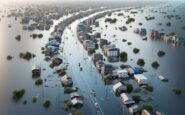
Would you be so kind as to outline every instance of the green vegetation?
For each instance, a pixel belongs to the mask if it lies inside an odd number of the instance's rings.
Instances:
[[[140,22],[140,23],[137,24],[141,26],[144,24]]]
[[[127,40],[126,39],[122,39],[122,42],[126,42]]]
[[[8,55],[7,58],[7,60],[12,60],[13,57],[10,55]]]
[[[64,93],[65,93],[69,94],[73,92],[73,89],[70,87],[64,87]]]
[[[153,107],[151,105],[147,104],[143,104],[141,107],[141,110],[147,109],[145,110],[152,111],[153,109]]]
[[[141,58],[137,60],[137,65],[142,66],[146,65],[145,64],[145,63],[144,59],[141,59]]]
[[[140,100],[140,96],[138,94],[134,93],[133,92],[132,97],[135,102],[139,102]]]
[[[37,34],[33,33],[35,34],[33,34],[29,36],[33,38],[33,39],[37,38]]]
[[[146,85],[145,89],[150,92],[153,92],[154,89],[153,86],[150,85]]]
[[[127,92],[130,93],[133,91],[133,87],[132,84],[128,84],[126,85],[127,87]]]
[[[185,26],[180,27],[184,30],[185,30]]]
[[[153,20],[155,19],[154,15],[153,17],[149,16],[144,18],[148,21],[151,20]]]
[[[35,96],[32,97],[32,102],[35,103],[37,102],[37,97]]]
[[[167,26],[171,26],[171,22],[167,22],[166,25]]]
[[[45,100],[43,103],[43,105],[45,108],[49,108],[51,103],[50,102],[49,100]]]
[[[28,104],[27,103],[27,100],[25,100],[21,103],[24,105]]]
[[[130,42],[126,43],[129,45],[132,45],[132,43]]]
[[[35,84],[36,85],[38,86],[43,84],[43,82],[41,78],[37,78],[39,79],[36,79]]]
[[[121,61],[122,61],[126,62],[127,60],[127,53],[123,51],[123,52],[120,53],[120,57]]]
[[[175,94],[180,95],[182,93],[181,89],[180,89],[176,87],[175,87],[173,88],[172,89],[172,90]]]
[[[117,21],[117,19],[116,18],[112,19],[111,18],[107,18],[106,17],[105,22],[114,23],[118,22]]]
[[[135,54],[139,53],[140,50],[138,48],[134,48],[133,51]]]
[[[19,55],[19,57],[23,59],[30,60],[30,59],[35,57],[35,54],[31,54],[31,53],[27,51],[28,52],[21,52]]]
[[[43,34],[38,34],[38,36],[37,34],[38,38],[42,38],[43,36]]]
[[[70,100],[67,99],[63,101],[63,108],[65,111],[69,111],[72,107],[72,105],[70,101]]]
[[[43,47],[41,47],[42,52],[45,48]]]
[[[121,69],[125,69],[126,67],[126,65],[122,64],[120,66]]]
[[[72,111],[72,115],[82,115],[81,111],[77,109],[73,109]]]
[[[160,64],[156,61],[155,61],[150,65],[155,69],[157,69],[158,68]]]
[[[118,16],[123,16],[125,14],[121,13],[118,13]]]
[[[14,90],[12,93],[12,98],[15,100],[19,100],[25,93],[25,89],[21,88],[23,89]]]
[[[170,32],[166,35],[171,36],[175,36],[177,34],[174,32]]]
[[[157,54],[159,57],[163,57],[166,53],[163,51],[159,50]]]
[[[22,40],[21,39],[21,35],[17,35],[15,39],[18,41]]]
[[[161,22],[157,24],[160,26],[163,24]]]
[[[126,22],[126,24],[130,24],[130,23],[135,21],[135,19],[130,17],[129,16]]]
[[[67,73],[66,72],[65,70],[61,70],[57,72],[59,76],[63,76]]]

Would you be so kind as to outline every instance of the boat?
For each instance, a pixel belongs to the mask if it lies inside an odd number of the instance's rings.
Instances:
[[[158,76],[158,77],[161,81],[166,82],[168,82],[168,79],[161,75]]]

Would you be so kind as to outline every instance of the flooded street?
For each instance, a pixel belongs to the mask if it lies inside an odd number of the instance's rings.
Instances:
[[[174,46],[170,43],[165,43],[161,40],[153,40],[148,37],[150,29],[164,30],[162,31],[166,33],[175,31],[177,35],[184,37],[185,35],[185,31],[180,28],[185,25],[185,8],[178,4],[172,7],[173,8],[179,6],[175,13],[171,11],[168,5],[145,6],[140,8],[144,11],[133,14],[124,9],[134,9],[137,7],[128,7],[120,10],[114,9],[110,9],[115,11],[110,15],[106,15],[98,19],[99,27],[92,26],[92,31],[101,33],[101,39],[106,39],[109,41],[122,51],[128,52],[128,60],[125,62],[114,62],[110,64],[118,67],[122,64],[126,64],[136,68],[137,64],[137,60],[142,57],[145,61],[144,68],[148,71],[143,74],[148,78],[149,83],[154,87],[153,92],[140,92],[141,99],[150,98],[152,100],[145,102],[153,105],[153,109],[159,111],[165,115],[181,115],[185,112],[184,108],[185,100],[185,85],[183,81],[185,81],[184,71],[185,65],[185,46]],[[2,115],[22,115],[23,113],[27,115],[52,115],[67,115],[71,112],[66,112],[63,108],[63,103],[66,99],[70,99],[70,95],[64,93],[64,89],[61,84],[61,77],[57,74],[53,68],[50,68],[50,62],[44,61],[45,57],[42,53],[41,47],[45,47],[56,25],[67,18],[72,16],[77,13],[65,15],[58,20],[54,20],[54,23],[48,31],[41,31],[37,30],[31,31],[26,31],[22,30],[22,24],[20,24],[20,17],[16,21],[14,17],[1,17],[7,13],[1,12],[0,29],[0,103],[0,111]],[[64,51],[60,52],[64,63],[69,65],[66,72],[73,80],[73,86],[79,88],[78,92],[83,98],[83,108],[80,109],[84,115],[130,115],[126,106],[121,101],[120,97],[115,95],[113,91],[113,84],[106,84],[92,61],[92,55],[89,55],[78,39],[77,32],[77,28],[78,24],[105,11],[101,11],[92,14],[76,20],[64,29],[61,39]],[[44,83],[40,86],[35,85],[35,79],[32,77],[31,68],[34,63],[41,66],[41,78]],[[151,12],[151,10],[157,10],[157,9],[165,11],[171,14],[178,14],[182,16],[182,20],[178,21],[174,19],[170,20],[172,26],[168,27],[165,25],[168,20],[159,12]],[[12,98],[12,91],[21,88],[25,88],[26,92],[20,101],[14,101]],[[28,51],[34,53],[36,57],[29,60],[20,59],[19,54],[21,52],[25,52]],[[147,40],[133,32],[135,28],[140,28],[142,27],[147,29]],[[172,88],[176,86],[181,89],[182,93],[180,95],[176,95],[172,92]],[[47,99],[50,100],[51,104],[50,108],[43,108],[43,101]],[[135,18],[135,22],[126,25],[125,22],[128,16]],[[154,61],[158,61],[160,65],[158,69],[154,69],[150,64]],[[38,38],[34,39],[30,36],[34,33],[38,34],[43,33],[43,38]],[[113,24],[104,21],[107,18],[116,18],[117,22]],[[166,51],[166,55],[163,57],[159,57],[156,53],[160,50]],[[129,80],[129,83],[133,84],[135,89],[141,89],[134,80]],[[158,77],[160,75],[164,76],[170,81],[166,82],[160,81]],[[146,21],[145,17],[149,15],[157,18],[154,20]],[[128,31],[122,31],[117,28],[125,25]],[[141,49],[137,55],[132,52],[134,48]],[[37,97],[37,102],[33,104],[32,99],[33,96]],[[22,39],[19,41],[14,38],[20,34]],[[7,60],[8,55],[13,56],[12,60]],[[100,46],[96,51],[102,53]],[[110,63],[105,56],[104,57],[106,63]],[[118,16],[119,13],[123,13],[125,16]],[[96,94],[96,96],[91,95],[93,90]],[[23,104],[23,100],[27,101],[26,105]],[[142,26],[137,24],[142,22]],[[127,42],[122,42],[124,38]],[[127,45],[129,41],[132,45]],[[99,105],[97,109],[95,103]],[[162,22],[161,26],[157,23]],[[7,26],[11,24],[11,28]],[[137,105],[144,103],[143,101]]]

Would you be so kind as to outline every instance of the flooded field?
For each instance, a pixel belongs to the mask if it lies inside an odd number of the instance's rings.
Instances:
[[[146,102],[147,104],[151,104],[154,110],[160,111],[166,115],[180,115],[185,112],[184,108],[185,84],[182,82],[185,80],[183,71],[185,67],[184,54],[185,46],[181,45],[174,45],[171,43],[164,43],[163,40],[154,40],[149,37],[150,28],[167,33],[175,32],[176,36],[185,37],[185,32],[182,28],[185,24],[185,10],[184,3],[169,3],[160,5],[139,7],[127,8],[130,10],[122,10],[114,12],[110,15],[107,15],[98,19],[99,27],[92,26],[93,31],[101,33],[101,38],[106,39],[109,41],[122,51],[128,52],[128,60],[125,62],[115,62],[110,64],[118,67],[122,64],[127,64],[136,67],[138,58],[143,58],[145,62],[144,68],[148,71],[143,74],[148,78],[149,83],[154,88],[153,92],[142,92],[138,94],[143,98],[151,98],[151,100]],[[61,84],[60,77],[55,73],[54,69],[49,67],[50,62],[44,61],[45,57],[42,53],[41,47],[45,47],[56,25],[68,17],[73,16],[71,13],[65,15],[54,22],[50,29],[42,31],[37,30],[31,31],[26,31],[22,30],[22,24],[20,24],[21,19],[13,17],[6,17],[6,12],[1,12],[0,15],[1,18],[0,23],[0,97],[0,111],[2,115],[16,115],[20,114],[35,115],[39,115],[43,114],[50,115],[69,114],[70,111],[66,112],[63,108],[63,101],[70,99],[70,95],[64,93],[64,89]],[[83,108],[80,109],[84,115],[115,115],[129,115],[128,110],[121,102],[119,97],[115,96],[111,86],[114,84],[106,85],[100,74],[97,70],[92,61],[92,56],[89,56],[84,48],[78,39],[77,32],[77,27],[79,23],[87,19],[96,15],[96,13],[75,21],[64,29],[63,35],[61,36],[63,47],[63,52],[60,52],[63,59],[63,63],[68,63],[67,73],[73,80],[73,85],[79,88],[79,94],[84,97],[83,104],[84,102]],[[37,79],[32,78],[31,67],[36,64],[41,66],[41,74],[40,78],[43,80],[43,84],[39,86],[35,85],[35,80]],[[19,89],[23,87],[26,91],[23,97],[18,101],[14,101],[12,98],[12,93],[15,89]],[[20,59],[20,53],[28,51],[35,54],[35,57],[29,60]],[[133,32],[135,28],[146,28],[147,32],[147,35],[143,37]],[[182,93],[179,95],[175,95],[171,89],[175,87],[181,88]],[[52,105],[48,108],[43,108],[43,101],[49,99]],[[43,37],[34,39],[30,36],[34,33],[39,34],[43,33]],[[150,64],[155,61],[159,62],[160,66],[155,70]],[[116,23],[105,22],[105,18],[115,18],[117,19]],[[124,24],[128,16],[133,18],[136,20],[128,24]],[[160,81],[158,77],[160,75],[164,76],[170,81],[166,82]],[[157,53],[160,49],[166,53],[164,57],[159,57]],[[139,88],[133,80],[128,81],[134,86],[135,90]],[[126,26],[127,30],[123,31],[119,30],[118,27]],[[138,54],[133,53],[133,48],[137,48],[140,50]],[[32,100],[33,96],[37,97],[37,102],[33,104]],[[92,98],[91,94],[94,89],[96,92],[96,96]],[[149,17],[156,17],[152,20],[146,20],[147,15]],[[99,110],[93,105],[97,102],[99,105]],[[11,60],[6,59],[9,54],[13,57]],[[16,39],[17,34],[21,36],[21,40]],[[166,26],[169,21],[172,26]],[[174,15],[169,19],[167,15]],[[102,52],[100,48],[95,52]],[[146,36],[148,40],[143,40]],[[82,67],[83,71],[80,71],[80,67]],[[127,44],[131,41],[131,45]]]

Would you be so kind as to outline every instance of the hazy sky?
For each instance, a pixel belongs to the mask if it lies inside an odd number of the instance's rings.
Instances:
[[[22,2],[22,1],[27,2],[40,2],[45,1],[46,3],[46,0],[5,0],[0,0],[0,3],[5,3],[10,2],[8,3]],[[112,1],[110,0],[47,0],[48,1],[63,1],[61,2],[66,1],[97,1],[95,2],[102,1]],[[114,1],[162,1],[160,0],[111,0]],[[161,0],[164,1],[178,1],[176,0]],[[180,1],[185,1],[185,0],[177,0]]]

